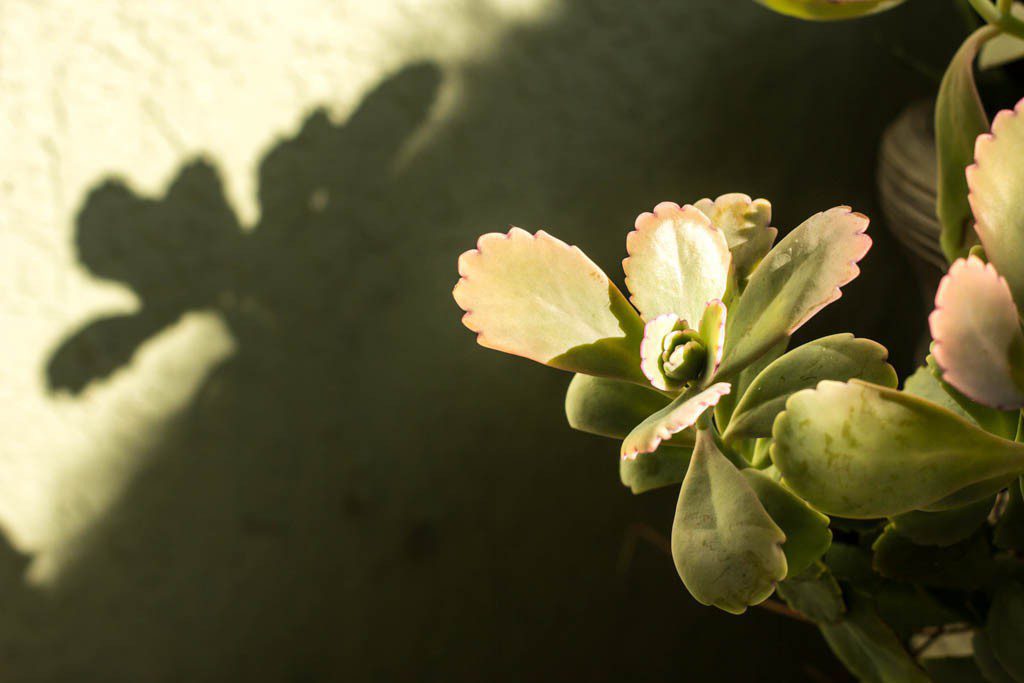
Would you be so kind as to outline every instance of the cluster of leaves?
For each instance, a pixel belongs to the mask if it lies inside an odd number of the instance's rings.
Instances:
[[[930,323],[934,346],[926,362],[900,388],[883,346],[842,333],[788,349],[792,333],[837,297],[870,247],[866,218],[844,206],[817,213],[776,242],[769,202],[736,193],[681,206],[668,201],[637,217],[623,264],[629,300],[582,251],[540,231],[485,235],[461,258],[454,296],[479,344],[574,373],[564,403],[570,426],[621,441],[620,479],[635,493],[678,484],[679,494],[670,540],[673,560],[686,589],[700,602],[737,614],[776,595],[795,613],[817,624],[831,648],[858,678],[872,683],[1024,680],[1024,560],[1024,439],[1021,419],[1024,395],[1024,153],[1024,102],[988,121],[974,85],[973,63],[983,42],[1017,30],[1010,1],[970,0],[989,23],[967,39],[948,69],[935,110],[941,174],[937,210],[952,267],[941,283]],[[777,11],[812,19],[849,18],[888,9],[901,0],[760,0]]]

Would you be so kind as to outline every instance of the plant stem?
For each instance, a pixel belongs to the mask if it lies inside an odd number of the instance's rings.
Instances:
[[[1024,39],[1024,22],[1013,15],[1011,10],[1013,4],[1012,0],[997,0],[999,3],[998,7],[989,0],[968,0],[977,13],[989,24],[998,28],[1003,31]]]

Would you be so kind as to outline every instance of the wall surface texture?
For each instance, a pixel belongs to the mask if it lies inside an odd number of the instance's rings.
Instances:
[[[671,522],[674,491],[634,498],[617,483],[616,444],[569,431],[560,410],[567,377],[476,347],[450,298],[457,255],[485,231],[542,227],[583,248],[617,280],[631,219],[664,198],[685,201],[736,190],[774,200],[778,227],[788,230],[815,211],[844,202],[872,215],[874,149],[883,126],[908,102],[928,95],[961,30],[946,3],[918,2],[867,22],[822,26],[786,20],[742,0],[258,0],[0,0],[0,572],[0,681],[606,680],[766,680],[765,660],[785,682],[839,670],[812,629],[757,610],[740,620],[698,606],[685,594],[668,559],[649,543],[622,554],[635,524],[664,533]],[[845,297],[816,320],[812,332],[849,330],[890,343],[904,367],[923,317],[902,257],[878,220],[874,251]]]

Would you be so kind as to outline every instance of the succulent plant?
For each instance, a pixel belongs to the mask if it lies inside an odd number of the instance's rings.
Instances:
[[[824,380],[862,379],[896,387],[896,376],[881,345],[845,334],[822,338],[785,353],[790,335],[818,311],[840,296],[840,287],[858,275],[857,262],[868,252],[867,218],[842,206],[814,215],[776,244],[770,203],[741,194],[729,194],[684,206],[666,201],[638,217],[626,240],[628,257],[622,262],[629,300],[584,253],[541,231],[532,235],[520,229],[481,236],[477,248],[462,254],[454,296],[481,345],[525,357],[575,374],[566,396],[566,414],[574,428],[621,439],[621,480],[636,493],[682,482],[671,542],[676,567],[685,585],[698,601],[738,614],[769,597],[780,580],[802,573],[825,552],[831,539],[827,519],[784,487],[765,456],[772,423],[790,394]]]
[[[454,297],[480,344],[574,373],[564,401],[569,424],[575,429],[621,440],[620,478],[635,494],[678,484],[679,494],[669,547],[684,586],[699,602],[738,614],[777,595],[773,608],[815,623],[836,655],[861,680],[871,683],[1024,682],[1024,491],[1024,328],[1024,101],[989,122],[974,81],[974,63],[981,48],[993,38],[1024,38],[1024,21],[1011,0],[968,0],[985,22],[954,55],[940,87],[935,112],[939,173],[936,213],[942,225],[942,249],[953,264],[939,286],[930,322],[932,353],[901,389],[882,345],[847,334],[830,335],[788,350],[791,334],[837,297],[870,247],[866,218],[844,206],[817,213],[776,242],[769,202],[736,193],[683,206],[667,201],[637,218],[623,263],[628,299],[585,254],[542,231],[484,235],[461,259]],[[758,0],[775,11],[807,19],[842,19],[868,15],[901,4],[900,0]]]

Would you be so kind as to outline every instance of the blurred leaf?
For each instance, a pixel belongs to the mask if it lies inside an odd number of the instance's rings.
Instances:
[[[905,0],[756,0],[761,4],[783,14],[798,18],[812,20],[835,20],[856,18],[890,9],[902,3]]]
[[[820,625],[822,632],[837,657],[864,683],[931,683],[928,677],[915,663],[892,631],[878,616],[868,602],[855,595],[849,595],[847,601],[848,611],[845,617],[836,623]]]
[[[1024,390],[1018,384],[1024,384],[1024,339],[1017,310],[1006,280],[999,275],[993,266],[973,257],[957,260],[940,282],[935,300],[935,308],[928,319],[933,338],[932,356],[942,372],[942,379],[973,401],[1002,410],[1018,409],[1024,405]],[[1020,157],[1024,160],[1024,145]]]
[[[921,585],[885,580],[872,587],[871,594],[880,618],[888,624],[902,640],[908,640],[912,634],[918,633],[925,627],[938,627],[949,624],[962,622],[972,617],[966,609],[955,610],[939,601],[934,595]]]
[[[999,588],[993,598],[985,628],[985,632],[995,658],[1006,672],[1016,681],[1024,681],[1024,612],[1024,586],[1015,582],[1007,582]]]
[[[786,558],[788,570],[785,577],[790,578],[800,574],[821,557],[828,548],[833,537],[829,527],[829,518],[813,509],[797,496],[762,472],[754,469],[745,469],[741,472],[767,512],[784,533],[786,538],[782,548]]]
[[[976,220],[975,228],[985,248],[986,257],[1006,280],[1018,308],[1024,307],[1024,192],[1024,131],[1024,100],[1020,100],[1015,109],[1000,111],[993,120],[990,134],[980,135],[974,148],[975,164],[966,170],[966,182],[970,189],[970,205]]]
[[[1024,58],[1024,39],[1003,31],[983,45],[978,58],[978,65],[981,70],[993,69]],[[1012,15],[1024,21],[1024,4],[1015,1],[1012,8]]]
[[[453,292],[455,300],[464,311],[463,324],[478,334],[477,340],[482,346],[525,357],[559,369],[646,383],[639,369],[638,350],[643,328],[641,319],[609,279],[583,252],[541,231],[533,235],[513,227],[508,234],[490,233],[479,238],[478,248],[463,253],[459,260],[460,279]]]
[[[938,512],[914,511],[894,516],[892,522],[894,530],[914,543],[920,545],[947,546],[966,539],[984,524],[995,502],[995,496],[990,496],[962,507]]]
[[[781,582],[777,587],[777,593],[789,606],[817,623],[833,622],[841,618],[846,609],[840,587],[835,578],[825,567],[819,565],[811,567],[801,574]]]
[[[833,541],[824,558],[825,563],[831,572],[838,580],[861,584],[876,581],[878,578],[872,567],[871,553],[866,549],[852,544]]]
[[[973,637],[974,661],[986,680],[990,683],[1018,683],[1003,667],[996,657],[989,638],[983,630],[976,630]]]
[[[974,161],[975,139],[988,130],[989,124],[976,87],[974,75],[974,61],[982,45],[999,32],[997,28],[986,25],[972,33],[964,42],[951,61],[941,83],[936,103],[935,124],[938,161],[937,212],[942,227],[941,246],[948,260],[952,261],[965,254],[973,241],[970,237],[972,215],[968,200],[968,190],[965,168]]]
[[[730,310],[723,361],[717,375],[725,379],[737,373],[776,344],[790,335],[820,310],[841,296],[839,288],[854,279],[860,271],[856,264],[868,251],[872,240],[865,234],[869,219],[844,207],[837,207],[811,217],[786,236],[771,250],[752,275],[746,289]]]
[[[731,258],[724,234],[713,226],[704,214],[692,206],[681,207],[673,202],[662,202],[656,206],[653,213],[643,213],[636,219],[635,229],[627,235],[627,251],[629,255],[623,262],[626,285],[631,294],[631,300],[645,320],[649,321],[660,315],[672,313],[691,326],[696,326],[709,300],[722,298],[725,294]]]
[[[987,679],[983,676],[974,659],[969,657],[943,657],[939,658],[930,658],[923,660],[922,664],[934,683],[986,683]]]
[[[702,390],[693,389],[683,393],[671,403],[648,417],[631,431],[624,440],[620,452],[622,457],[627,458],[635,457],[655,451],[663,441],[694,425],[700,416],[709,408],[714,406],[722,396],[729,393],[730,385],[726,383],[719,383]]]
[[[672,533],[672,554],[679,575],[694,598],[705,605],[713,605],[728,612],[738,614],[768,598],[787,573],[786,558],[781,546],[787,538],[765,510],[747,481],[719,450],[708,430],[698,431],[697,441],[689,468],[680,491]]]
[[[785,411],[775,420],[772,459],[789,486],[817,509],[829,514],[855,518],[890,517],[924,507],[973,484],[1003,477],[1010,479],[1024,469],[1024,445],[992,436],[947,410],[906,393],[854,380],[846,384],[825,380],[814,390],[802,390],[789,398]]]
[[[1008,487],[1007,501],[1006,506],[995,526],[993,536],[993,542],[998,548],[1016,551],[1024,551],[1024,501],[1019,480]]]
[[[888,578],[943,588],[975,589],[991,581],[995,568],[991,560],[991,549],[986,539],[980,535],[945,547],[917,545],[890,527],[873,544],[873,567],[881,575]]]
[[[631,490],[635,495],[666,486],[679,484],[685,477],[693,449],[677,448],[664,445],[654,452],[634,458],[620,458],[620,481]],[[688,429],[687,434],[692,433]]]
[[[737,406],[724,436],[727,440],[739,437],[769,437],[775,417],[784,409],[786,399],[795,391],[816,386],[819,381],[826,379],[841,381],[855,378],[896,388],[898,381],[895,371],[886,361],[888,353],[884,347],[870,340],[854,338],[852,334],[844,333],[818,339],[791,350],[771,364],[755,378]]]

